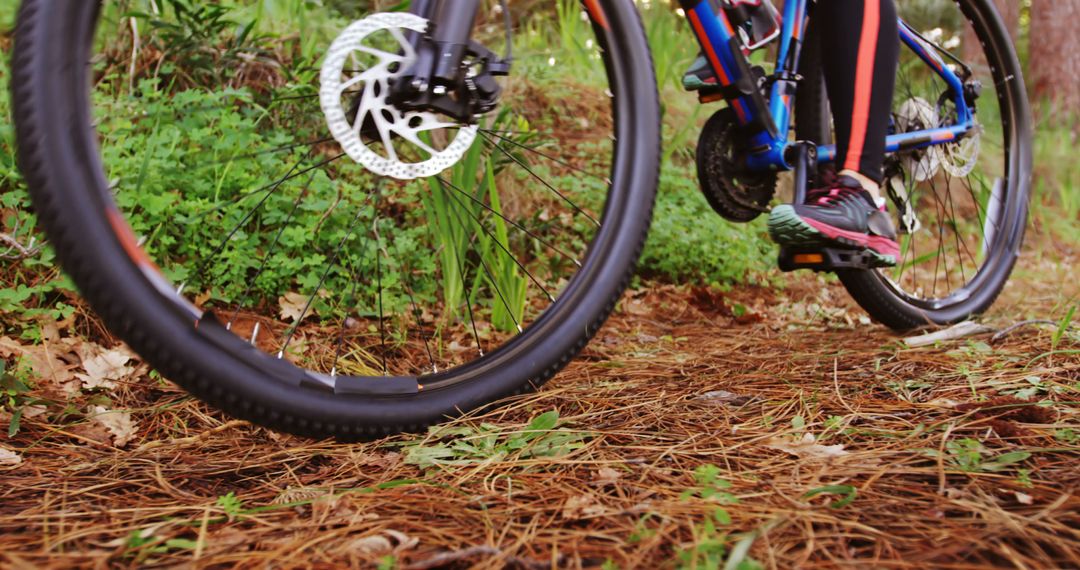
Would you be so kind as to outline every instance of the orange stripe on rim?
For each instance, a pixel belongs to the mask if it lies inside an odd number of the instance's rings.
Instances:
[[[880,22],[880,0],[865,0],[864,7],[863,21],[858,54],[852,122],[852,130],[848,148],[848,153],[843,168],[848,170],[859,171],[862,155],[865,147],[873,88],[874,67]]]
[[[107,212],[108,218],[114,232],[125,252],[138,267],[151,268],[155,271],[160,273],[159,269],[156,265],[142,249],[139,245],[134,233],[121,214],[117,211],[110,208]]]
[[[932,141],[937,142],[950,141],[954,139],[953,133],[948,131],[939,133],[932,135]]]
[[[602,28],[606,30],[610,29],[603,11],[599,4],[598,0],[582,0],[593,21]]]

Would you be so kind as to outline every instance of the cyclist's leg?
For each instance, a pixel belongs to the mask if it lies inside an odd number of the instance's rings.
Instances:
[[[824,70],[830,104],[833,112],[837,146],[837,170],[855,177],[877,197],[881,180],[885,144],[899,55],[899,33],[896,7],[893,0],[825,0],[816,7],[815,22],[820,27]]]
[[[835,246],[864,248],[876,254],[878,265],[894,265],[900,252],[891,218],[885,212],[879,186],[883,176],[884,151],[899,53],[897,12],[893,0],[821,0],[813,17],[820,30],[823,66],[830,104],[833,112],[838,150],[836,165],[841,175],[827,187],[809,192],[806,204],[784,205],[773,208],[769,224],[770,234],[780,244],[799,247]]]

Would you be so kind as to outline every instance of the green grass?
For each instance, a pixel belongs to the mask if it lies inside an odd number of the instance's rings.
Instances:
[[[1048,230],[1052,237],[1077,246],[1080,244],[1080,163],[1076,160],[1075,151],[1080,135],[1080,111],[1074,114],[1061,113],[1066,116],[1037,117],[1034,143],[1035,171],[1033,182],[1033,217],[1036,223]],[[1049,109],[1050,105],[1044,104],[1036,108]]]
[[[177,89],[178,82],[200,82],[200,77],[177,68],[162,81],[137,83],[133,94],[119,88],[98,101],[110,114],[112,138],[105,147],[110,177],[130,183],[139,191],[120,193],[121,208],[131,213],[136,232],[148,237],[147,247],[159,258],[178,260],[206,258],[214,252],[205,245],[190,250],[191,243],[214,243],[194,216],[248,189],[293,156],[279,155],[247,163],[232,160],[238,149],[256,152],[296,141],[290,127],[274,123],[277,110],[260,107],[251,92]],[[729,225],[714,214],[698,191],[693,153],[699,126],[717,106],[702,107],[678,86],[680,74],[698,52],[687,25],[666,6],[655,2],[642,7],[662,92],[664,125],[664,157],[653,227],[641,260],[641,275],[660,281],[727,284],[764,278],[774,265],[774,250],[760,221],[747,225]],[[259,215],[223,248],[211,271],[216,283],[234,284],[210,291],[211,298],[226,302],[241,300],[245,295],[270,296],[291,289],[311,292],[320,286],[320,271],[336,244],[345,241],[360,249],[371,236],[349,231],[354,219],[324,213],[346,208],[329,197],[342,194],[333,181],[318,173],[310,182],[312,198],[298,207],[294,227],[319,225],[318,236],[285,227],[299,188],[274,196]],[[305,31],[295,50],[296,62],[316,61],[318,49],[347,16],[298,0],[267,0],[226,12],[185,0],[162,2],[164,16],[146,15],[144,21],[183,54],[184,37],[230,37],[235,45],[255,49],[299,20]],[[511,238],[499,220],[470,232],[451,230],[456,216],[468,221],[473,213],[433,188],[431,193],[414,192],[404,203],[417,203],[443,221],[432,226],[436,242],[458,246],[442,249],[442,294],[450,301],[474,296],[485,280],[498,282],[509,298],[492,306],[493,318],[503,331],[521,318],[527,282],[499,251]],[[1037,122],[1034,218],[1057,239],[1080,244],[1080,164],[1070,157],[1077,134],[1076,122],[1044,119]],[[560,35],[535,24],[517,33],[518,50],[551,53],[559,65],[549,65],[547,58],[520,59],[517,70],[556,96],[570,80],[586,82],[602,74],[595,47],[579,38],[589,36],[574,0],[559,0],[551,16],[563,26]],[[438,270],[425,251],[428,228],[397,225],[382,220],[378,222],[387,265],[376,268],[371,257],[338,265],[325,278],[324,289],[345,290],[353,275],[382,271],[390,284],[403,282],[405,274],[429,275]],[[52,304],[71,287],[52,270],[52,255],[47,252],[7,273],[8,301],[0,300],[0,312],[21,312],[21,306],[42,307]],[[4,210],[3,229],[33,225],[27,198],[14,159],[13,126],[0,122],[0,206]],[[468,164],[477,175],[465,175],[459,168],[448,174],[458,185],[490,195],[491,175],[499,165],[475,159]],[[474,271],[470,283],[452,270],[473,232],[490,271]],[[267,250],[279,238],[281,255],[258,282],[248,285],[243,277],[254,272],[261,261],[244,252]],[[181,112],[231,98],[254,102],[202,122],[197,114]],[[194,177],[182,192],[176,186],[178,169],[210,168],[214,176]],[[174,268],[171,279],[201,287],[199,276]],[[408,303],[400,288],[385,301],[391,311]],[[15,15],[16,0],[0,0],[0,14]],[[0,114],[10,115],[9,90],[1,89]],[[150,3],[140,0],[120,4],[148,14]],[[199,68],[209,65],[194,51],[185,64]],[[362,214],[358,224],[368,228],[375,224],[374,211]],[[137,111],[148,111],[155,120],[125,121]],[[0,83],[8,77],[7,57],[0,60]],[[324,315],[334,310],[319,298],[315,310]],[[114,69],[113,85],[127,84],[121,72]],[[373,284],[365,284],[357,294],[371,298]],[[116,26],[120,14],[114,4],[108,16]],[[425,298],[436,294],[434,287],[416,292]],[[236,223],[223,213],[220,224]],[[209,155],[216,164],[201,164]]]

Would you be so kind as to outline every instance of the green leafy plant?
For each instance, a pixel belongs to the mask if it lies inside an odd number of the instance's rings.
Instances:
[[[229,492],[228,494],[221,496],[216,500],[215,505],[223,511],[230,521],[237,520],[244,512],[244,508],[243,501],[237,497],[234,492]]]
[[[1059,323],[1057,328],[1052,338],[1051,350],[1056,350],[1059,344],[1069,330],[1072,322],[1073,317],[1077,307],[1077,305],[1072,305]]]
[[[527,282],[514,257],[505,220],[501,217],[502,207],[496,176],[498,165],[494,156],[485,152],[483,141],[477,140],[459,163],[452,168],[445,181],[443,177],[429,178],[429,192],[421,197],[431,228],[431,237],[440,252],[441,283],[444,303],[449,312],[445,317],[452,318],[466,301],[471,307],[482,297],[490,300],[491,323],[500,331],[511,332],[522,322],[525,307]]]
[[[828,485],[810,490],[803,495],[803,499],[809,499],[819,495],[840,495],[840,499],[833,501],[828,504],[829,508],[836,509],[842,508],[852,503],[857,496],[857,488],[851,485]]]
[[[960,471],[972,473],[989,472],[998,472],[1014,468],[1031,456],[1031,452],[1021,451],[1015,451],[994,455],[979,440],[971,438],[964,438],[959,440],[951,440],[946,443],[944,459],[949,466]],[[927,449],[921,451],[926,455],[937,459],[941,455],[937,450]]]
[[[156,555],[161,555],[178,551],[195,550],[199,547],[197,542],[189,539],[179,538],[166,539],[155,535],[154,527],[133,530],[124,541],[125,557],[131,559],[136,563],[141,563]]]
[[[677,557],[679,564],[679,568],[690,569],[702,568],[719,569],[723,563],[727,553],[727,538],[725,534],[718,531],[716,523],[711,519],[707,519],[699,525],[691,525],[692,536],[692,545],[677,550]]]
[[[406,463],[413,464],[425,469],[437,466],[458,466],[513,459],[522,460],[526,459],[563,456],[581,448],[589,434],[558,428],[559,412],[551,411],[534,417],[522,430],[510,430],[489,424],[482,424],[477,427],[432,427],[424,440],[403,444]]]
[[[7,430],[8,437],[13,437],[21,430],[21,421],[25,406],[38,402],[29,396],[31,389],[28,372],[17,367],[15,371],[9,371],[6,361],[0,360],[0,398],[2,398],[2,405],[0,409],[8,411],[11,415]]]
[[[259,52],[253,32],[257,23],[254,19],[242,25],[231,19],[236,13],[235,7],[227,4],[202,2],[197,0],[160,0],[160,8],[149,12],[133,11],[127,15],[143,20],[149,30],[149,41],[169,64],[154,66],[164,75],[169,76],[173,83],[189,86],[194,85],[212,86],[229,77],[236,68],[246,63],[242,54],[249,56]]]

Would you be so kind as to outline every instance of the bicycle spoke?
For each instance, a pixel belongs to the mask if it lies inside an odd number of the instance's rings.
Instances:
[[[281,349],[278,354],[279,359],[283,358],[286,351],[301,323],[307,315],[330,273],[337,261],[345,245],[351,237],[356,228],[363,213],[363,205],[357,208],[357,212],[350,225],[345,236],[338,245],[333,254],[329,259],[325,269],[321,276],[313,294],[309,296],[304,307],[289,332]]]
[[[573,171],[598,179],[609,185],[612,183],[609,178],[592,173],[575,166],[564,160],[557,158],[528,146],[501,135],[494,131],[487,129],[480,129],[480,132],[495,136],[502,141],[552,161]]]
[[[283,184],[310,172],[315,171],[336,161],[346,156],[344,152],[312,166],[296,171],[290,169],[289,174],[267,185],[259,187],[253,190],[245,192],[223,203],[198,213],[192,216],[194,218],[201,218],[213,213],[218,212],[240,202],[246,198],[267,190],[272,192]],[[297,163],[297,167],[304,159]]]
[[[481,357],[485,355],[481,344],[469,295],[469,288],[467,282],[467,277],[459,251],[455,251],[454,256],[458,269],[459,276],[461,277],[464,300],[468,314],[474,339],[476,343],[477,349]],[[443,183],[441,178],[436,177],[441,186]],[[473,238],[470,238],[470,248],[471,250],[472,239],[476,237],[474,233]]]
[[[288,174],[270,187],[254,208],[247,212],[243,217],[227,234],[214,249],[212,253],[201,262],[195,273],[195,280],[200,281],[209,265],[222,253],[229,242],[243,226],[247,224],[251,219],[262,207],[282,186],[286,182],[295,178],[299,174],[293,174],[299,166],[308,155],[306,155],[290,168]],[[179,286],[178,292],[182,292],[186,285],[186,281]]]
[[[522,332],[522,328],[509,305],[493,274],[485,260],[483,255],[479,255],[479,261],[491,285],[495,290],[507,313],[514,322],[518,332]],[[465,222],[455,208],[451,208],[461,227],[466,227]],[[475,224],[483,230],[482,224]]]
[[[528,166],[497,143],[492,141],[487,135],[480,133],[483,139],[498,150],[505,156],[525,170],[526,172],[569,205],[577,212],[585,216],[598,227],[602,224],[591,215],[578,206],[564,194],[558,190],[546,180],[538,175]]]
[[[448,186],[457,192],[465,196],[489,212],[495,215],[504,221],[553,251],[571,260],[576,266],[580,267],[581,263],[572,255],[551,244],[528,229],[520,224],[506,217],[489,206],[445,179],[437,176],[436,178],[443,186]]]
[[[256,273],[248,282],[246,285],[240,301],[228,323],[226,328],[230,329],[238,317],[241,309],[246,304],[255,285],[268,267],[269,262],[277,248],[284,233],[295,216],[299,209],[301,204],[307,196],[310,189],[310,185],[316,174],[312,174],[304,188],[293,205],[285,221],[282,225],[264,256]]]
[[[381,240],[378,228],[379,217],[375,216],[373,223],[373,233],[375,240],[375,253],[378,299],[380,343],[381,347],[380,353],[382,365],[382,371],[384,375],[388,374],[388,369],[386,357],[386,341],[385,320],[383,300],[382,259],[382,251]]]
[[[438,367],[434,359],[428,337],[423,328],[423,315],[418,306],[411,286],[407,278],[403,280],[403,286],[409,299],[414,319],[424,344],[425,350],[431,367],[432,373],[436,374],[439,372]],[[405,275],[411,275],[411,269],[406,267]]]
[[[467,211],[474,220],[476,224],[488,237],[494,241],[510,260],[514,262],[547,297],[553,303],[557,300],[538,280],[502,243],[483,223],[482,219],[468,209],[462,201],[451,194],[447,194],[460,206]]]

